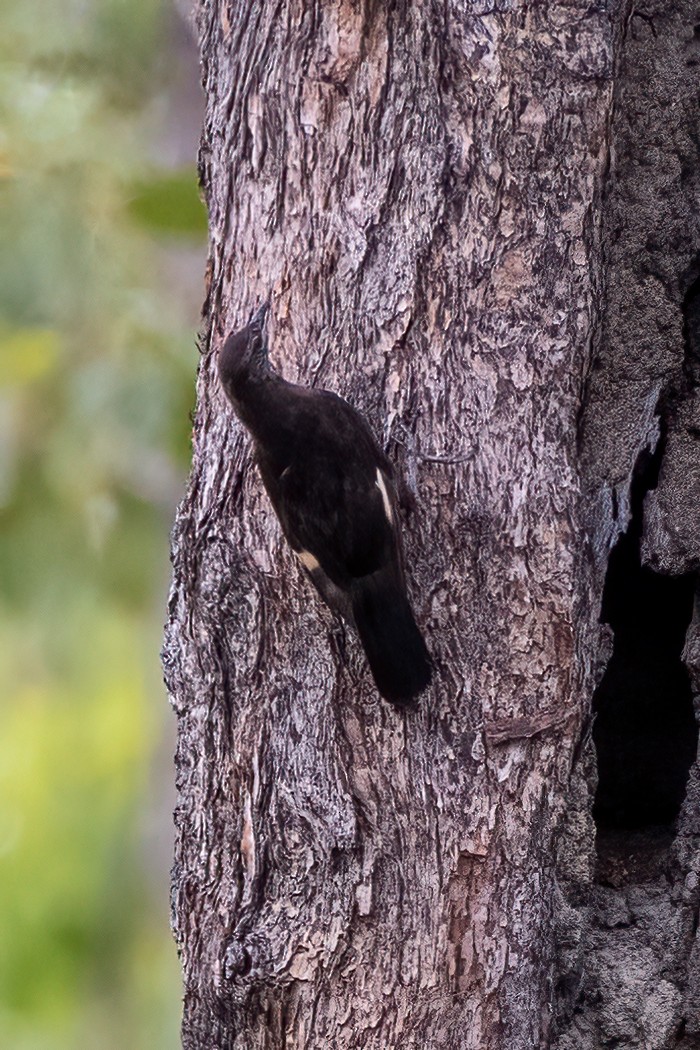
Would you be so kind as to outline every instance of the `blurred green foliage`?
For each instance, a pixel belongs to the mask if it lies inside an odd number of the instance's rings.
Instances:
[[[183,250],[195,259],[196,299],[203,270],[205,217],[197,196],[195,170],[166,170],[152,153],[149,108],[169,88],[168,27],[174,16],[163,0],[0,0],[0,502],[0,897],[3,917],[0,941],[0,1046],[13,1050],[146,1050],[178,1046],[179,970],[168,927],[168,866],[171,834],[166,785],[172,776],[163,733],[170,719],[157,660],[168,575],[167,534],[189,460],[189,423],[196,358],[193,327],[178,281],[169,276],[170,262]]]
[[[207,228],[206,218],[189,169],[134,183],[130,205],[130,213],[143,227],[159,232],[185,234],[206,234]]]

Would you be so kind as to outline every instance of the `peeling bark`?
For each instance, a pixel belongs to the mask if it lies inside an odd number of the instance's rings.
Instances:
[[[191,479],[173,533],[174,578],[163,659],[179,729],[173,913],[185,980],[185,1048],[509,1049],[700,1046],[700,954],[694,929],[698,906],[698,773],[694,766],[678,829],[643,829],[640,864],[616,837],[595,836],[591,703],[611,652],[610,631],[598,622],[610,552],[630,525],[634,464],[666,434],[657,487],[644,498],[638,555],[657,573],[684,575],[698,571],[697,484],[700,234],[698,227],[696,13],[689,2],[665,3],[643,18],[621,3],[334,2],[232,4],[207,0],[198,13],[208,107],[199,167],[209,209],[211,244]],[[319,604],[286,548],[251,461],[249,444],[217,385],[214,361],[222,340],[271,291],[271,358],[286,378],[337,391],[366,415],[413,494],[404,524],[412,602],[437,664],[434,684],[416,713],[399,714],[377,697],[357,641]],[[700,683],[700,621],[692,621],[683,655],[696,692]]]

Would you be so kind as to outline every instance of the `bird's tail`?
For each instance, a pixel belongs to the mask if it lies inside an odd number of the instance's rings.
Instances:
[[[356,580],[352,586],[351,595],[354,620],[378,690],[387,700],[398,706],[407,706],[416,695],[428,686],[431,678],[431,666],[428,652],[415,620],[403,585],[394,572],[383,570]]]

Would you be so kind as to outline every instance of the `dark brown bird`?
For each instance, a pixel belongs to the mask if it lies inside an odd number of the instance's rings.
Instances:
[[[218,366],[221,383],[238,417],[252,436],[261,477],[288,541],[324,600],[356,627],[379,692],[394,705],[405,706],[431,682],[430,659],[407,598],[391,464],[378,445],[366,421],[346,401],[332,393],[287,383],[270,366],[265,335],[266,304],[252,318],[245,328],[229,336],[220,352]]]

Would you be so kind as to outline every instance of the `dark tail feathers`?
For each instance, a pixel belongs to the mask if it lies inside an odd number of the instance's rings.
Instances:
[[[396,577],[395,572],[381,571],[354,581],[351,591],[353,613],[357,629],[379,692],[392,703],[398,706],[407,706],[414,697],[428,686],[431,678],[430,658],[421,634],[417,626],[402,583]]]

